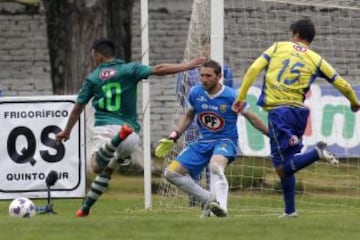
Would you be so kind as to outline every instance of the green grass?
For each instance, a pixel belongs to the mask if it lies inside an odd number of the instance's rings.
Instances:
[[[308,205],[300,203],[299,208],[300,217],[296,219],[278,219],[277,214],[281,212],[281,195],[275,194],[261,200],[256,193],[242,193],[238,194],[232,193],[229,204],[230,210],[230,216],[224,219],[213,217],[206,219],[199,219],[200,210],[196,208],[161,208],[156,206],[151,210],[144,210],[144,202],[142,194],[142,179],[136,177],[128,178],[115,176],[109,190],[94,207],[89,217],[80,219],[74,218],[74,213],[81,203],[80,199],[54,199],[54,209],[59,213],[55,215],[38,215],[30,219],[18,219],[9,217],[7,211],[9,201],[0,201],[0,238],[6,240],[10,239],[14,240],[31,239],[63,240],[84,239],[88,240],[111,239],[146,239],[183,240],[192,239],[201,240],[218,239],[275,240],[287,239],[296,240],[310,239],[315,240],[330,240],[334,239],[351,240],[360,238],[360,202],[355,209],[332,208],[322,205],[320,211],[312,205]],[[35,200],[36,205],[45,205],[45,200]],[[271,211],[265,210],[269,202],[273,203]],[[154,196],[153,202],[155,206],[158,198]],[[326,203],[326,199],[321,199],[322,203]],[[278,200],[273,202],[271,198]],[[250,210],[247,206],[253,206]]]

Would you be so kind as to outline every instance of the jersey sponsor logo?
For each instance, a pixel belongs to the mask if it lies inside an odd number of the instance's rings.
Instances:
[[[225,124],[225,120],[220,116],[213,112],[204,112],[199,115],[199,120],[204,127],[210,130],[215,131],[219,130],[223,128]]]
[[[106,81],[104,80],[108,80],[110,79],[116,75],[116,70],[112,68],[104,68],[106,69],[102,69],[99,75],[99,77],[100,79]]]
[[[205,103],[201,105],[201,108],[204,109],[208,109],[209,107],[209,105]]]
[[[219,107],[214,105],[209,105],[205,103],[203,104],[201,104],[201,108],[203,109],[207,109],[205,110],[209,109],[214,111],[218,111],[219,109]]]
[[[294,44],[293,47],[296,51],[301,52],[306,52],[307,50],[307,48],[300,45],[298,45]]]

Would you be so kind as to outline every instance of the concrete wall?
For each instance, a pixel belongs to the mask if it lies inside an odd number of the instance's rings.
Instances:
[[[0,3],[0,87],[3,91],[3,95],[10,96],[16,96],[47,95],[52,94],[52,85],[50,79],[50,70],[46,31],[46,24],[44,15],[32,12],[22,5],[9,3]]]
[[[358,48],[360,41],[360,9],[342,9],[297,5],[249,0],[235,1],[225,0],[225,36],[225,61],[232,67],[237,85],[239,84],[242,75],[253,59],[257,56],[275,40],[288,40],[288,26],[290,22],[295,20],[302,16],[311,16],[317,26],[318,34],[313,44],[313,48],[318,51],[333,64],[340,73],[351,82],[359,84],[357,78],[360,74],[360,52]],[[50,79],[45,17],[43,13],[30,13],[21,5],[5,3],[0,3],[0,85],[5,96],[43,95],[52,94],[52,87]],[[192,0],[175,1],[171,0],[150,0],[149,7],[150,64],[153,65],[164,62],[182,62],[191,12]],[[167,134],[174,126],[176,114],[175,76],[150,77],[151,93],[151,115],[152,141],[153,145],[163,136]],[[136,0],[134,5],[133,16],[133,40],[132,44],[133,60],[140,61],[141,51],[140,26],[140,1]],[[358,1],[342,1],[343,6],[357,7]],[[140,122],[142,117],[141,96],[138,107]],[[139,97],[142,90],[140,86]],[[236,8],[232,7],[235,2]],[[333,3],[337,1],[326,1]]]

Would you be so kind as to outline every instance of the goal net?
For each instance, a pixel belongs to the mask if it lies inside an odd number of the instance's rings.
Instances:
[[[360,4],[355,1],[341,1],[341,5],[336,4],[340,1],[320,0],[288,0],[284,1],[258,0],[225,0],[224,18],[224,62],[232,69],[234,80],[234,88],[238,88],[243,75],[252,62],[257,57],[275,41],[285,41],[290,39],[289,30],[290,23],[302,17],[310,17],[314,22],[317,34],[311,46],[316,51],[335,67],[339,74],[354,86],[359,96],[360,84],[356,80],[359,73],[360,60],[358,48],[360,36]],[[327,142],[330,148],[340,158],[340,167],[335,169],[323,162],[319,161],[296,174],[297,207],[302,211],[318,212],[325,214],[331,212],[332,207],[339,207],[345,211],[350,211],[355,208],[359,210],[360,190],[360,115],[351,113],[347,100],[338,93],[339,92],[320,77],[310,90],[305,103],[312,110],[304,137],[305,151],[313,147],[319,139]],[[228,167],[226,173],[230,186],[229,210],[230,214],[238,212],[273,214],[281,212],[283,204],[279,180],[274,171],[269,153],[268,139],[255,130],[243,117],[239,117],[238,125],[240,153],[236,161]],[[210,39],[210,0],[194,0],[186,47],[184,57],[186,59],[203,54],[204,40]],[[196,205],[192,197],[185,194],[162,178],[159,189],[159,204],[163,207],[182,208]],[[178,115],[181,116],[184,112],[188,90],[194,82],[194,76],[191,72],[178,75]],[[255,104],[259,95],[262,78],[261,75],[250,90],[247,100],[253,109],[265,122],[267,114]],[[189,143],[197,138],[197,128],[193,125],[169,156],[164,161],[164,167]],[[208,183],[205,172],[199,182],[206,187]]]

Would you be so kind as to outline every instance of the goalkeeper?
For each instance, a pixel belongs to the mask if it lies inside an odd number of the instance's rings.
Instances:
[[[154,66],[148,66],[133,62],[128,63],[122,60],[115,58],[115,47],[113,42],[107,39],[102,39],[95,41],[91,50],[91,55],[96,67],[94,71],[88,75],[81,88],[77,98],[77,102],[74,106],[64,130],[58,133],[56,137],[58,141],[67,140],[70,136],[71,131],[88,102],[92,99],[92,104],[95,110],[95,126],[93,130],[94,135],[92,139],[93,146],[91,161],[91,169],[98,174],[91,184],[90,189],[85,198],[82,206],[76,213],[76,217],[83,217],[88,216],[90,209],[100,197],[107,189],[113,170],[117,167],[119,162],[129,157],[137,148],[139,139],[138,132],[141,126],[137,123],[136,108],[136,101],[137,85],[142,79],[146,79],[151,75],[163,75],[176,73],[192,69],[200,65],[204,62],[204,58],[196,58],[186,63],[174,64],[161,64]]]
[[[351,110],[355,112],[360,109],[360,104],[353,88],[323,58],[308,48],[315,36],[315,28],[310,18],[301,19],[290,25],[291,41],[276,42],[259,57],[254,62],[246,72],[236,101],[232,107],[235,112],[242,112],[248,89],[261,71],[265,70],[264,83],[261,94],[258,100],[258,104],[268,111],[268,118],[270,145],[273,164],[280,179],[285,205],[284,213],[279,217],[297,217],[295,206],[295,173],[300,170],[320,159],[327,161],[334,166],[338,166],[338,161],[332,153],[328,151],[326,143],[318,142],[315,148],[307,152],[299,154],[303,146],[302,140],[310,110],[303,104],[305,94],[318,76],[323,78],[341,92],[350,102]]]
[[[224,176],[225,167],[235,159],[238,148],[238,137],[236,124],[238,115],[231,110],[231,105],[235,99],[236,93],[234,89],[222,85],[220,81],[221,77],[221,67],[217,62],[210,60],[201,67],[200,74],[201,84],[193,86],[188,97],[189,107],[184,117],[180,119],[176,129],[170,134],[168,138],[160,140],[159,144],[156,148],[155,153],[158,157],[165,157],[181,135],[190,125],[195,117],[200,131],[199,139],[187,146],[169,165],[166,169],[164,174],[167,180],[187,193],[197,197],[200,202],[205,205],[201,217],[208,217],[212,211],[216,216],[221,217],[227,216],[228,183],[225,174]],[[241,113],[251,122],[251,124],[265,134],[267,134],[267,127],[258,116],[253,113],[247,105]],[[198,185],[195,181],[208,163],[210,171],[210,192]]]

